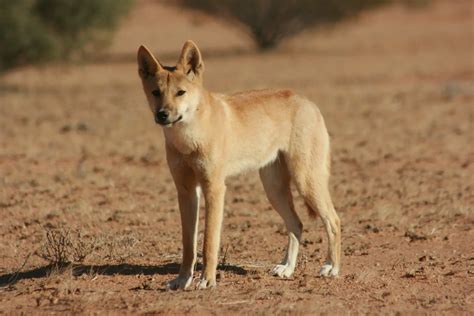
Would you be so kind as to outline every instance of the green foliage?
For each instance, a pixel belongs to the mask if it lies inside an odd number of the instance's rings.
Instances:
[[[273,48],[285,39],[299,33],[305,29],[337,22],[355,16],[361,11],[394,1],[395,0],[177,0],[180,6],[188,7],[212,14],[227,20],[232,21],[243,27],[251,36],[259,48],[264,50]]]
[[[117,26],[120,20],[130,9],[133,0],[4,0],[0,0],[0,71],[26,64],[38,63],[55,60],[79,57],[103,47],[108,44],[112,32]]]
[[[30,61],[35,61],[39,62],[44,61],[54,56],[55,52],[54,45],[54,39],[47,33],[45,28],[38,16],[33,14],[33,5],[32,1],[19,0],[15,1],[5,0],[0,0],[0,70],[2,70],[18,64],[23,64]]]

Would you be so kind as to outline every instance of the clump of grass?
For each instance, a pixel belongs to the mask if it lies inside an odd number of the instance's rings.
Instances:
[[[87,257],[93,253],[97,246],[97,239],[93,237],[85,235],[84,233],[79,230],[77,230],[73,236],[71,244],[72,244],[71,251],[72,262],[83,262]]]
[[[108,235],[100,237],[97,242],[97,246],[101,251],[101,256],[104,259],[122,263],[125,262],[128,258],[132,257],[134,253],[133,248],[139,241],[134,237],[129,235],[121,236],[114,236]]]

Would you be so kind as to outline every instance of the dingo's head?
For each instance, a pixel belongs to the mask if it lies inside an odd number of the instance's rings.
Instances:
[[[143,87],[150,107],[154,115],[155,122],[164,126],[172,126],[180,122],[185,122],[190,120],[199,103],[202,89],[202,76],[204,68],[200,52],[196,45],[191,41],[186,41],[183,47],[180,57],[176,66],[174,67],[163,66],[151,53],[145,46],[140,46],[138,50],[137,58],[139,70],[139,74],[142,80]]]

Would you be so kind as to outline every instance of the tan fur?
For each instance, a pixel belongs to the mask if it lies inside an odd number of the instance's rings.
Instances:
[[[229,95],[211,93],[203,88],[202,81],[204,66],[200,51],[192,41],[186,41],[176,68],[162,66],[144,46],[140,47],[138,53],[139,72],[150,108],[156,117],[161,110],[170,114],[163,128],[166,144],[167,161],[177,189],[182,224],[183,260],[178,277],[167,284],[171,289],[186,288],[191,284],[196,257],[196,246],[200,190],[202,190],[206,204],[204,243],[204,268],[197,287],[202,288],[215,286],[224,203],[225,181],[228,176],[235,175],[247,170],[259,170],[263,185],[270,202],[283,219],[289,232],[287,253],[282,263],[273,268],[273,273],[282,277],[291,277],[295,268],[302,228],[302,224],[294,209],[290,186],[292,180],[312,214],[319,214],[325,226],[328,237],[328,257],[320,272],[323,276],[335,276],[339,273],[341,235],[340,222],[331,200],[328,188],[330,157],[329,136],[322,116],[318,108],[311,101],[288,90],[266,90],[245,92]],[[160,97],[153,95],[158,88]],[[179,96],[179,90],[186,92]]]

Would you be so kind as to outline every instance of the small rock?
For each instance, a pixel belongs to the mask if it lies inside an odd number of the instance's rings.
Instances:
[[[69,125],[65,125],[61,127],[60,130],[61,133],[66,133],[71,131],[72,129],[73,128]]]
[[[407,272],[402,276],[405,278],[414,278],[416,276],[416,272],[415,270],[411,270]]]
[[[83,122],[79,122],[77,125],[76,129],[79,131],[85,131],[89,130],[88,126],[84,123]]]
[[[409,230],[407,231],[406,231],[404,236],[409,238],[410,240],[410,242],[423,240],[427,240],[427,237],[423,235],[417,234],[416,232]]]

